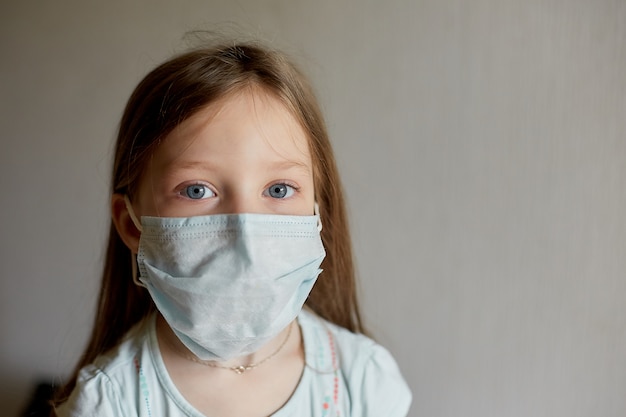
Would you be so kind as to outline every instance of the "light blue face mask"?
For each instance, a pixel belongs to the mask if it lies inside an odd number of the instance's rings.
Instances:
[[[312,216],[300,216],[253,214],[226,214],[181,218],[142,217],[140,226],[128,202],[128,210],[141,234],[137,258],[140,283],[147,288],[158,309],[182,343],[200,359],[224,361],[255,352],[277,335],[296,318],[321,271],[319,267],[326,254],[320,236],[319,213]]]

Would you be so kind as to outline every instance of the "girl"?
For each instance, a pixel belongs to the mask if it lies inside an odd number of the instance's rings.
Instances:
[[[113,169],[112,198],[112,223],[95,325],[89,344],[72,377],[56,398],[56,413],[60,416],[406,416],[412,397],[391,355],[365,336],[357,302],[350,240],[338,174],[323,120],[311,89],[302,74],[281,54],[252,43],[230,43],[189,51],[162,64],[146,76],[131,95],[120,124]]]

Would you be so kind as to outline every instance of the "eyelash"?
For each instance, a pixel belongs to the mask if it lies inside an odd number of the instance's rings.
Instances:
[[[192,200],[201,200],[212,197],[217,194],[213,189],[206,184],[199,182],[194,183],[186,184],[180,188],[179,193],[182,197]],[[196,199],[192,198],[187,191],[192,187],[201,187],[205,189],[205,191],[201,197]],[[207,190],[214,195],[212,196],[205,197]]]
[[[192,200],[200,200],[212,197],[208,197],[196,199],[191,198],[186,192],[189,188],[195,186],[202,187],[208,190],[211,194],[217,195],[217,193],[210,187],[207,184],[199,182],[194,183],[186,184],[181,187],[178,193],[183,197],[188,198]],[[300,191],[300,187],[294,183],[290,181],[284,180],[279,180],[272,183],[265,188],[264,192],[268,190],[272,187],[278,185],[284,185],[290,187],[296,193]]]
[[[278,185],[285,185],[290,187],[294,189],[296,192],[300,190],[300,187],[296,184],[290,181],[286,180],[279,180],[277,181],[272,183],[266,188],[270,188],[271,186]]]
[[[293,197],[293,193],[294,194],[299,192],[299,187],[293,183],[289,181],[286,181],[280,180],[271,184],[265,188],[263,193],[264,195],[268,194],[267,196],[271,198],[279,200],[286,199]],[[285,186],[291,189],[292,190],[292,195],[288,195],[284,197],[274,197],[270,195],[270,191],[273,187],[277,187],[275,186]]]

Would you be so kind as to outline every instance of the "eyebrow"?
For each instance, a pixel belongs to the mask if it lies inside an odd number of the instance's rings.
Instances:
[[[276,161],[270,164],[272,169],[285,170],[295,168],[299,170],[306,170],[307,172],[312,168],[307,164],[300,161],[286,160],[281,161]],[[204,161],[197,161],[191,160],[189,161],[176,161],[172,163],[172,166],[182,169],[190,169],[203,168],[211,165]]]
[[[289,169],[294,168],[307,170],[307,171],[311,168],[308,164],[298,161],[287,160],[283,161],[279,161],[272,163],[272,167],[276,169]]]

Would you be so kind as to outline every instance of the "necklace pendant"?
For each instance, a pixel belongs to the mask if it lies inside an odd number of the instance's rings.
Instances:
[[[245,366],[241,365],[239,366],[238,366],[231,368],[234,372],[240,375],[244,373],[247,369]]]

